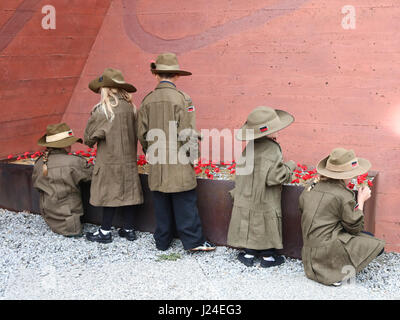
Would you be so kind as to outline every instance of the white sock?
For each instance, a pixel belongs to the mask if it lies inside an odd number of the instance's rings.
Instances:
[[[250,260],[250,258],[254,258],[254,255],[246,254],[244,256],[245,258],[249,258]]]
[[[276,259],[272,256],[268,256],[270,257],[264,257],[262,258],[266,261],[269,261],[274,262],[275,260]]]

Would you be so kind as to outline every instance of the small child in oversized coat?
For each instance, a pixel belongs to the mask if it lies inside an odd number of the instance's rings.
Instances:
[[[369,199],[371,192],[368,186],[358,189],[357,202],[354,192],[346,187],[347,180],[367,172],[371,166],[368,160],[356,157],[354,151],[341,148],[335,148],[330,155],[321,160],[316,167],[321,179],[315,181],[302,192],[299,201],[299,207],[302,214],[302,230],[303,240],[302,259],[306,276],[311,279],[323,284],[338,286],[352,273],[354,275],[368,265],[374,258],[383,253],[385,242],[364,231],[364,217],[363,210],[365,201]]]
[[[283,162],[281,146],[275,141],[273,134],[291,124],[295,119],[287,112],[266,107],[257,107],[249,115],[246,123],[237,134],[238,140],[254,142],[254,150],[248,144],[242,154],[242,160],[246,159],[246,165],[253,162],[253,171],[240,173],[245,164],[238,164],[235,182],[235,188],[230,192],[234,199],[234,203],[227,239],[228,245],[245,249],[239,254],[238,259],[247,266],[253,266],[255,257],[261,257],[261,267],[268,267],[280,265],[284,262],[283,257],[277,255],[275,249],[283,249],[282,238],[281,191],[283,183],[290,182],[295,165],[294,161]]]
[[[71,145],[77,142],[83,143],[81,139],[74,137],[72,131],[68,125],[64,123],[48,125],[45,135],[39,140],[38,145],[47,147],[43,156],[38,159],[35,164],[32,177],[33,185],[40,193],[40,208],[42,216],[53,232],[66,236],[80,236],[82,233],[82,226],[80,218],[84,213],[82,202],[80,186],[80,182],[89,182],[91,179],[93,168],[83,157],[68,154],[71,149]]]
[[[90,201],[90,205],[103,208],[103,214],[101,227],[97,232],[85,234],[88,240],[103,243],[112,243],[112,234],[111,230],[113,219],[117,211],[121,212],[123,220],[123,226],[118,231],[119,236],[131,241],[136,240],[136,234],[134,228],[134,220],[135,206],[143,203],[144,199],[137,166],[137,141],[136,122],[137,118],[136,109],[132,101],[131,93],[136,92],[136,88],[125,81],[121,71],[113,68],[106,68],[101,76],[96,78],[89,83],[89,88],[94,92],[100,95],[100,102],[94,107],[88,120],[84,135],[84,143],[92,148],[97,143],[97,156],[92,179]]]

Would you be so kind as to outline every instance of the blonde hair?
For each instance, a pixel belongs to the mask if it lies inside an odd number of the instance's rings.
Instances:
[[[105,114],[107,119],[111,122],[115,116],[113,109],[119,105],[119,98],[122,98],[128,102],[132,104],[134,111],[136,117],[136,107],[133,103],[131,94],[126,91],[126,90],[119,88],[102,87],[100,92],[101,94],[101,101],[93,108],[99,107],[101,111]],[[113,104],[110,98],[111,96],[115,102]]]

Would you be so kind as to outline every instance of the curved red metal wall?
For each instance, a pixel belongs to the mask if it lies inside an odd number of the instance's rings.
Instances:
[[[280,133],[279,137],[286,158],[313,165],[337,146],[354,149],[359,156],[370,159],[375,170],[380,172],[377,200],[376,234],[387,241],[389,250],[400,251],[400,218],[397,212],[400,206],[399,175],[400,95],[398,81],[400,74],[399,56],[400,40],[396,35],[400,25],[400,3],[395,0],[365,0],[361,1],[325,0],[248,0],[190,1],[180,0],[163,1],[149,0],[73,1],[40,1],[32,18],[0,54],[1,108],[1,155],[35,148],[35,142],[44,131],[46,123],[63,119],[69,123],[78,134],[82,134],[91,109],[98,99],[86,86],[107,67],[121,68],[126,78],[138,88],[133,100],[139,106],[142,99],[156,84],[149,71],[149,61],[155,59],[158,53],[165,51],[177,52],[181,67],[193,72],[193,76],[180,79],[178,86],[192,96],[196,109],[199,128],[239,128],[249,112],[256,106],[266,105],[287,110],[295,116],[297,122]],[[45,32],[36,28],[42,17],[39,7],[45,4],[53,4],[57,10],[57,30]],[[342,21],[346,14],[341,11],[346,4],[355,6],[356,29],[343,29]],[[0,5],[7,18],[2,15],[0,22],[4,26],[17,1],[4,1]]]

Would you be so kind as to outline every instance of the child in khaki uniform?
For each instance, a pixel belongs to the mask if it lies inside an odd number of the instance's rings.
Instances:
[[[38,144],[47,148],[43,156],[38,159],[35,164],[32,177],[33,185],[40,193],[40,207],[42,216],[53,232],[61,234],[65,236],[80,236],[82,233],[82,226],[80,218],[84,213],[82,203],[81,192],[79,184],[82,182],[89,182],[92,176],[93,166],[89,165],[85,158],[78,156],[68,154],[71,150],[71,145],[77,142],[83,143],[81,139],[74,137],[71,128],[65,123],[48,125],[45,135],[39,140]]]
[[[149,187],[152,192],[156,221],[156,229],[154,235],[156,246],[159,250],[167,250],[173,238],[175,226],[185,249],[192,251],[208,251],[215,250],[215,246],[206,241],[203,235],[201,221],[198,213],[196,188],[197,184],[193,163],[198,157],[198,136],[195,125],[195,109],[189,96],[176,88],[175,82],[181,76],[188,76],[192,73],[180,69],[175,53],[165,53],[158,56],[156,62],[151,64],[151,71],[156,77],[158,84],[154,91],[148,94],[142,102],[139,113],[138,130],[138,137],[148,158],[150,170],[148,179]],[[148,139],[151,134],[161,131],[165,136],[164,144],[160,143],[160,138],[155,145],[154,139]],[[179,157],[178,150],[183,151],[183,159]],[[157,154],[153,152],[153,147],[158,145]],[[154,159],[157,155],[161,157],[158,160]],[[160,155],[165,155],[164,161]],[[171,162],[170,159],[177,159]]]
[[[276,254],[275,249],[282,249],[282,228],[281,195],[282,184],[290,181],[295,165],[294,161],[283,162],[281,148],[273,134],[291,124],[295,119],[287,112],[266,107],[257,107],[249,115],[246,123],[237,134],[237,139],[244,141],[254,141],[254,154],[250,152],[249,144],[245,149],[241,157],[250,162],[253,155],[254,155],[254,168],[249,174],[239,174],[243,164],[237,166],[237,174],[235,180],[235,188],[230,192],[234,199],[234,204],[229,228],[227,242],[231,246],[245,249],[238,256],[239,261],[248,266],[253,266],[255,257],[261,257],[261,267],[270,267],[282,264],[284,259]]]
[[[90,82],[89,87],[92,91],[100,95],[100,101],[93,109],[85,130],[84,143],[91,147],[97,144],[97,155],[92,180],[90,202],[93,206],[102,207],[103,211],[103,216],[101,228],[97,232],[85,234],[88,240],[103,243],[108,243],[112,242],[111,230],[113,218],[116,212],[120,210],[124,221],[123,226],[118,232],[119,236],[131,241],[136,239],[134,224],[135,205],[142,204],[144,200],[137,165],[137,144],[136,123],[137,117],[136,108],[132,102],[131,93],[136,92],[136,88],[125,81],[121,71],[113,68],[106,68],[103,74]]]
[[[348,273],[348,267],[353,268],[355,274],[367,266],[374,258],[383,253],[385,242],[364,231],[364,217],[363,210],[364,204],[370,197],[371,191],[368,186],[358,189],[357,202],[354,192],[346,187],[346,180],[367,173],[372,164],[367,160],[362,158],[357,158],[353,150],[348,150],[341,148],[335,148],[330,154],[318,163],[317,168],[320,178],[314,181],[309,187],[304,190],[299,199],[299,206],[302,213],[302,228],[303,240],[302,259],[306,276],[311,279],[326,285],[339,286]]]

